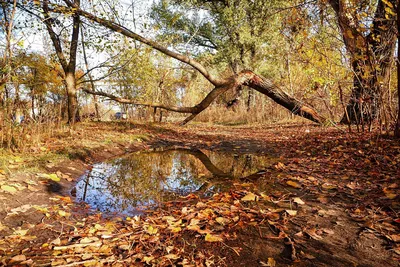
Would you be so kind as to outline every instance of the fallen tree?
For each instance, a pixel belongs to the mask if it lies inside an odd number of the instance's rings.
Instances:
[[[258,75],[250,70],[245,70],[228,78],[221,78],[212,74],[199,62],[185,55],[172,51],[156,42],[146,38],[115,22],[101,18],[81,9],[78,5],[68,0],[63,0],[68,7],[56,5],[52,12],[79,15],[89,20],[121,34],[134,40],[138,41],[151,47],[166,55],[189,65],[195,69],[205,77],[214,87],[200,103],[192,107],[176,107],[155,103],[141,103],[131,99],[121,98],[108,93],[85,90],[85,92],[95,95],[103,96],[115,101],[122,103],[149,106],[164,109],[175,112],[192,114],[181,123],[186,124],[208,107],[219,96],[229,90],[236,90],[241,86],[247,86],[271,98],[273,101],[287,109],[294,114],[305,118],[319,124],[324,124],[327,120],[312,107],[294,98],[277,86],[271,81]]]

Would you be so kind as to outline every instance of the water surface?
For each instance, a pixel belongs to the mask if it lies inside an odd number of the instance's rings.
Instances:
[[[135,153],[102,163],[94,164],[92,170],[80,178],[75,188],[77,201],[83,201],[87,203],[93,208],[105,213],[116,213],[128,215],[136,215],[143,209],[161,202],[173,200],[191,193],[197,193],[205,195],[210,195],[216,192],[227,189],[235,179],[259,174],[261,170],[270,164],[272,158],[265,156],[259,156],[248,154],[238,154],[179,148],[181,149],[174,149],[155,150]]]

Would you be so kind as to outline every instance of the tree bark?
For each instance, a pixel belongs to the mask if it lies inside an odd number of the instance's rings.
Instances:
[[[67,98],[68,122],[69,124],[73,124],[79,120],[78,115],[77,117],[78,111],[78,104],[76,88],[76,81],[74,73],[67,73],[65,79]]]
[[[59,37],[54,30],[53,27],[54,22],[52,17],[50,15],[50,10],[48,0],[44,0],[42,4],[44,20],[42,21],[45,23],[46,27],[51,39],[56,52],[56,54],[63,69],[65,77],[64,76],[65,81],[67,94],[68,116],[68,123],[73,124],[78,121],[78,112],[77,89],[76,87],[77,83],[75,75],[76,67],[76,60],[80,26],[80,19],[78,14],[73,14],[72,32],[71,37],[69,55],[69,60],[67,60],[62,47],[62,43]],[[79,7],[80,5],[80,0],[74,0],[74,6]]]
[[[348,124],[354,123],[359,124],[370,123],[377,117],[380,105],[379,100],[384,82],[388,77],[389,70],[392,63],[394,51],[396,43],[396,29],[394,16],[388,11],[397,4],[397,0],[389,0],[385,1],[379,0],[377,6],[370,31],[366,36],[363,30],[362,22],[354,19],[353,13],[356,12],[353,7],[347,7],[348,3],[343,0],[328,0],[331,6],[335,12],[346,48],[351,58],[351,66],[354,77],[351,98],[346,108],[346,113],[342,118],[341,122]]]

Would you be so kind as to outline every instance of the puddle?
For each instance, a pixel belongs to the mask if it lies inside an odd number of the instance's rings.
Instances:
[[[262,174],[261,170],[271,164],[271,157],[246,154],[235,154],[192,149],[165,149],[133,153],[123,157],[106,162],[93,165],[92,170],[80,178],[73,191],[78,202],[84,201],[93,208],[105,213],[116,213],[126,215],[139,215],[143,209],[161,202],[173,200],[191,193],[197,193],[205,195],[211,195],[216,192],[227,189],[235,179]]]

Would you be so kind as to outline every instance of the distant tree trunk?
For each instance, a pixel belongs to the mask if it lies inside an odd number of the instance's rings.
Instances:
[[[91,89],[92,90],[94,91],[95,89],[95,85],[91,74],[90,71],[86,53],[84,38],[84,33],[82,28],[81,33],[82,50],[83,52],[84,60],[90,83]],[[98,122],[99,121],[101,120],[100,116],[98,103],[96,95],[93,95],[93,99],[95,110],[95,116]]]
[[[34,88],[32,85],[31,90],[31,107],[32,119],[35,120],[36,120],[35,109],[35,101]]]

